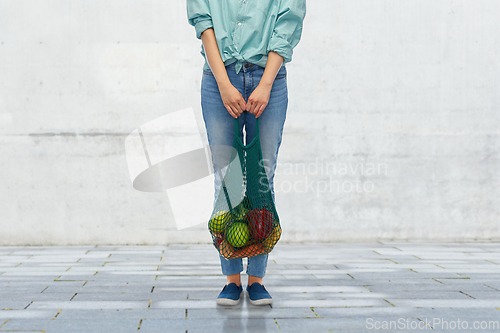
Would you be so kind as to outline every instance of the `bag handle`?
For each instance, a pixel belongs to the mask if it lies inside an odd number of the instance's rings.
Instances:
[[[234,119],[235,136],[238,137],[239,137],[240,133],[239,128],[239,119],[237,118]],[[255,136],[259,137],[259,118],[256,118],[255,133],[254,137]]]
[[[233,209],[229,195],[226,187],[224,178],[222,177],[222,173],[220,173],[222,184],[223,189],[230,213],[234,216]],[[239,122],[238,118],[234,118],[235,137],[238,138],[239,136]],[[256,119],[256,124],[255,133],[254,137],[258,137],[259,133],[259,118]]]

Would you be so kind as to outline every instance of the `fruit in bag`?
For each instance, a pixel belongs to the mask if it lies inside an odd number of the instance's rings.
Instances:
[[[278,215],[272,195],[269,190],[269,183],[263,161],[262,152],[259,136],[259,118],[256,119],[254,138],[251,144],[246,145],[241,141],[239,119],[234,119],[234,130],[235,134],[232,147],[230,161],[237,161],[228,165],[223,175],[222,169],[217,170],[220,174],[222,187],[217,196],[209,223],[209,229],[212,236],[213,243],[222,257],[229,259],[253,256],[270,253],[280,238],[281,234],[281,229]],[[226,157],[219,163],[214,162],[214,166],[225,164]]]
[[[248,214],[248,224],[251,237],[259,241],[265,239],[271,232],[273,228],[273,214],[269,210],[265,209],[252,209]]]
[[[232,257],[234,253],[234,248],[228,243],[226,239],[223,239],[219,245],[220,254],[224,257],[227,258]]]
[[[231,224],[228,228],[226,235],[227,240],[232,246],[237,247],[242,247],[248,242],[250,235],[249,229],[246,223],[237,221]]]
[[[220,233],[224,232],[225,226],[227,222],[231,219],[231,215],[230,212],[226,211],[218,211],[214,216],[209,222],[209,229],[215,233]]]
[[[233,253],[234,258],[245,257],[249,257],[261,254],[265,252],[265,249],[263,245],[259,243],[254,244],[250,245],[244,247],[244,248],[237,250]]]
[[[224,239],[223,234],[217,233],[214,236],[214,243],[216,247],[220,247],[219,246],[223,240]]]
[[[263,246],[268,250],[272,249],[279,239],[281,235],[282,231],[282,230],[279,224],[278,224],[269,235],[262,243]]]
[[[243,222],[246,218],[247,217],[248,209],[245,207],[243,202],[242,202],[236,206],[233,211],[236,221],[241,221]]]

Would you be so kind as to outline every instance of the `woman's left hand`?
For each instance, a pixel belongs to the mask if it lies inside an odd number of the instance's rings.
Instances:
[[[272,86],[270,86],[263,84],[259,84],[254,90],[248,99],[246,106],[246,110],[255,115],[256,119],[261,115],[268,103]]]

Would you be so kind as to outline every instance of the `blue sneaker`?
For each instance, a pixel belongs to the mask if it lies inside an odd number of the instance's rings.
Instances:
[[[217,304],[222,305],[234,305],[238,304],[243,293],[243,289],[241,285],[237,287],[236,283],[231,283],[229,284],[224,286],[217,299]]]
[[[247,289],[248,296],[251,304],[256,305],[264,305],[271,304],[272,302],[272,298],[270,294],[268,292],[263,285],[257,282],[253,282],[251,286],[247,286],[246,291]]]

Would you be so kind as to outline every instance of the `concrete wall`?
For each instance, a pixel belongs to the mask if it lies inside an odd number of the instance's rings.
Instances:
[[[378,239],[438,240],[499,239],[500,103],[500,2],[496,0],[474,0],[352,1],[310,0],[301,43],[296,47],[292,63],[287,66],[290,101],[276,179],[277,205],[284,231],[281,241],[362,241]],[[199,96],[203,61],[193,27],[187,24],[185,0],[106,1],[61,0],[0,0],[0,245],[129,244],[157,244],[212,241],[204,224],[177,232],[166,194],[137,192],[130,183],[124,147],[125,136],[140,125],[174,111],[192,107],[197,111],[199,129],[203,129]]]

